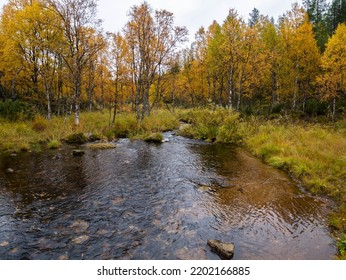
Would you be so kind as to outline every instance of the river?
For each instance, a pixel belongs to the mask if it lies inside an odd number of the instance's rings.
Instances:
[[[212,144],[183,138],[170,133],[165,133],[170,142],[159,144],[149,144],[141,141],[119,140],[116,150],[87,150],[83,157],[72,156],[72,147],[65,146],[59,151],[48,150],[38,153],[23,153],[16,155],[2,155],[0,161],[0,259],[102,259],[149,259],[153,260],[170,259],[220,259],[207,245],[207,239],[217,239],[235,244],[234,259],[335,259],[336,248],[327,227],[326,216],[331,209],[330,202],[306,193],[284,173],[265,164],[238,147],[219,144]]]

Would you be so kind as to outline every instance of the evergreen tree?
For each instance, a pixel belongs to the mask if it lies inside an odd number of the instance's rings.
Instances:
[[[313,28],[317,43],[319,47],[322,52],[325,50],[325,46],[328,40],[329,36],[329,27],[327,13],[329,8],[326,0],[304,0],[303,3],[309,17],[310,22],[313,24]]]
[[[257,24],[260,18],[260,13],[258,9],[256,8],[255,7],[249,15],[250,17],[248,21],[248,25],[251,27],[252,27]]]
[[[329,34],[331,36],[337,28],[340,23],[345,23],[346,21],[346,0],[333,0],[328,11]]]

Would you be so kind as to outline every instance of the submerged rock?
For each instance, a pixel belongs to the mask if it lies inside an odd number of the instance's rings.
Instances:
[[[222,259],[230,259],[233,257],[234,253],[234,244],[232,243],[225,243],[221,241],[217,240],[208,240],[207,243],[211,248],[213,252],[217,253]]]
[[[85,153],[85,151],[83,150],[73,150],[72,152],[73,156],[83,156]]]
[[[84,232],[88,229],[89,225],[89,223],[85,221],[79,220],[75,221],[70,227],[74,232],[79,233]]]
[[[0,247],[5,247],[9,245],[9,242],[8,241],[4,241],[0,243]]]
[[[80,236],[76,238],[75,238],[71,241],[76,244],[81,244],[87,241],[88,239],[89,241],[89,236],[83,235],[81,236]]]
[[[56,154],[55,157],[54,155],[52,159],[54,160],[58,160],[63,158],[64,157],[60,154]]]
[[[9,168],[5,170],[9,173],[13,173],[14,171],[14,169],[10,168]]]

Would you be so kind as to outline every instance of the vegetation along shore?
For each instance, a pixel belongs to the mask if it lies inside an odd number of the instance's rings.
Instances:
[[[128,20],[121,32],[105,33],[97,17],[97,0],[60,0],[8,0],[2,9],[0,24],[0,150],[5,153],[40,151],[42,147],[55,149],[66,143],[98,142],[89,149],[110,149],[116,147],[112,140],[119,138],[142,139],[148,141],[162,141],[161,132],[178,129],[181,136],[234,145],[241,145],[268,164],[285,171],[301,182],[304,187],[315,195],[327,196],[336,202],[337,207],[329,217],[329,225],[336,238],[341,260],[346,258],[346,53],[346,0],[305,0],[302,5],[292,3],[292,8],[276,20],[254,8],[247,20],[240,16],[235,9],[226,10],[224,22],[212,21],[208,27],[201,27],[188,47],[188,29],[174,25],[174,14],[165,10],[155,10],[146,2],[133,6],[128,13]]]

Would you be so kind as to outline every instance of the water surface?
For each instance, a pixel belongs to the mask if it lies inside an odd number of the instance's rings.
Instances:
[[[0,259],[219,259],[207,246],[207,239],[220,239],[226,242],[234,242],[236,247],[234,259],[333,259],[336,249],[327,229],[325,218],[330,209],[327,201],[310,195],[299,189],[295,183],[282,172],[264,164],[241,149],[226,145],[210,144],[181,138],[168,133],[169,142],[158,145],[137,141],[121,140],[115,150],[97,151],[87,150],[83,157],[73,157],[69,146],[59,151],[46,151],[42,153],[27,153],[14,156],[2,156],[0,163]]]

